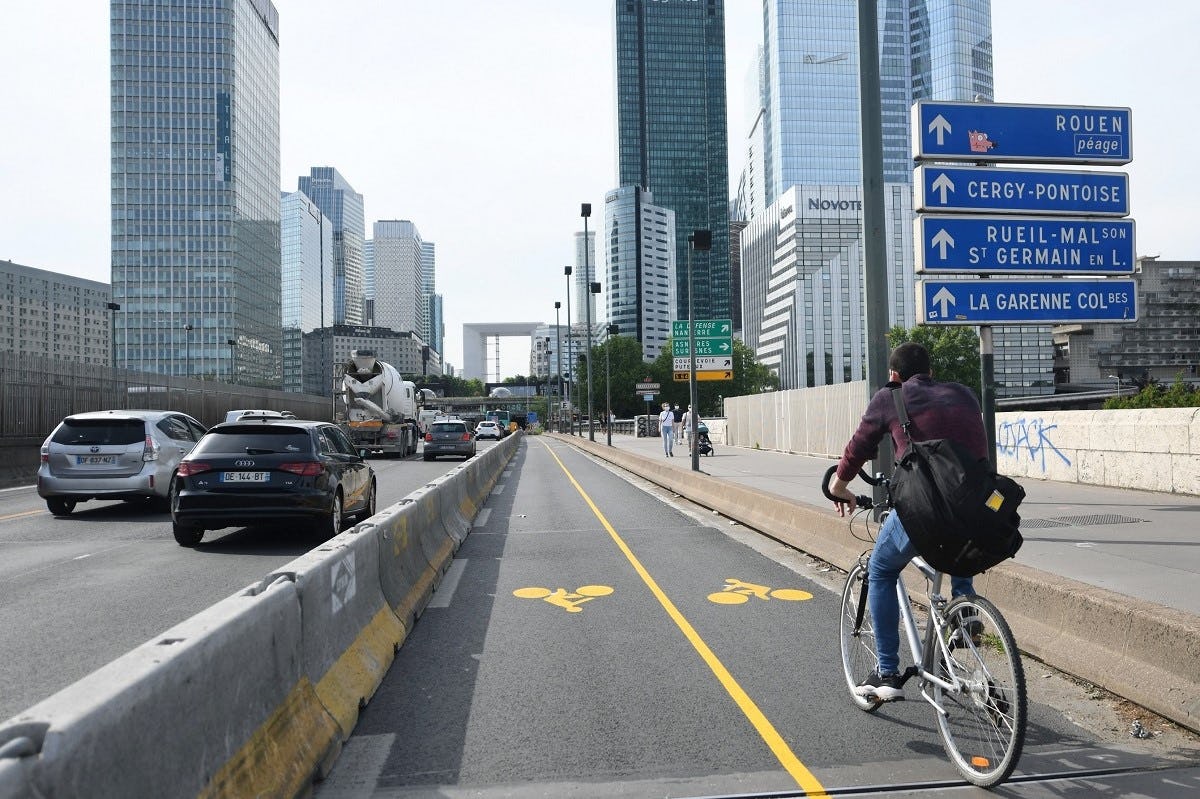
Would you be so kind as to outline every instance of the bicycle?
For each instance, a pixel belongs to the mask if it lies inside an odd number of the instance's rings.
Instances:
[[[911,562],[926,579],[928,601],[923,638],[902,578],[897,581],[902,641],[907,641],[913,664],[902,673],[901,686],[913,677],[919,678],[921,695],[937,712],[938,730],[946,752],[960,774],[970,783],[983,787],[997,786],[1011,775],[1020,757],[1026,731],[1027,697],[1022,661],[1009,625],[994,604],[982,596],[962,596],[947,600],[941,591],[944,576],[918,556]],[[867,601],[869,551],[860,556],[847,575],[840,606],[840,648],[845,679],[855,705],[867,712],[875,712],[884,702],[874,695],[861,696],[853,691],[878,665],[873,621]],[[859,510],[891,512],[890,497],[878,505],[869,497],[857,495],[855,504]],[[823,493],[832,501],[838,502],[827,486],[837,466],[827,469],[822,484]],[[888,479],[882,474],[873,479],[859,471],[866,483],[890,488]]]

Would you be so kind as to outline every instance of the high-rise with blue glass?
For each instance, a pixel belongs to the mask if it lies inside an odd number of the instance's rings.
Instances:
[[[332,282],[333,254],[332,224],[304,192],[281,193],[281,243],[283,355],[283,391],[303,392],[304,334],[333,324]]]
[[[764,0],[764,44],[750,74],[758,83],[745,117],[749,162],[742,176],[739,207],[747,209],[750,223],[742,234],[741,269],[744,338],[760,360],[778,371],[784,389],[864,379],[865,375],[865,317],[862,264],[861,133],[859,123],[859,67],[857,0]],[[910,107],[922,98],[950,101],[991,100],[993,95],[990,0],[878,0],[887,262],[891,323],[911,327],[915,318]],[[1043,347],[1030,332],[1013,335],[997,330],[997,379],[1009,393],[1037,393],[1039,383],[1052,381],[1052,345],[1047,335]]]
[[[299,176],[298,188],[313,200],[332,223],[334,239],[334,263],[333,284],[334,324],[363,325],[365,218],[363,198],[334,167],[312,167],[309,176]]]
[[[116,318],[116,366],[144,371],[222,379],[277,388],[281,385],[279,130],[279,17],[270,0],[111,0],[111,243],[113,301],[122,307]]]
[[[653,193],[655,204],[675,212],[676,288],[677,306],[671,318],[687,318],[688,238],[695,229],[712,230],[711,251],[691,252],[695,318],[728,318],[732,302],[728,250],[728,157],[725,78],[724,0],[681,0],[672,3],[655,0],[615,0],[618,186],[636,186]]]

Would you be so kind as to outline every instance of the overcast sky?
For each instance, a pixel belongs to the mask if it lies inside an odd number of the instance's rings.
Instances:
[[[445,296],[446,360],[461,368],[463,322],[554,322],[553,302],[566,299],[563,265],[571,263],[580,202],[593,203],[591,230],[602,223],[603,194],[615,185],[612,0],[275,0],[281,18],[281,189],[296,190],[298,177],[315,165],[334,165],[365,197],[368,238],[374,219],[410,219],[437,248],[437,290]],[[996,102],[1131,107],[1132,111],[1131,201],[1139,254],[1200,261],[1197,149],[1187,143],[1200,128],[1200,106],[1192,96],[1200,71],[1193,47],[1200,20],[1200,4],[1189,0],[993,0]],[[109,5],[101,0],[7,3],[0,33],[0,259],[109,282]],[[742,80],[761,32],[761,0],[726,0],[731,153],[741,153]],[[505,339],[500,368],[504,376],[528,372],[528,340]],[[734,181],[742,166],[735,154],[730,173]]]

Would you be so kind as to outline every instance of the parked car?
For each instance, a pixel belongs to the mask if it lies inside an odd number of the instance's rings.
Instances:
[[[504,433],[497,422],[488,420],[484,420],[477,424],[475,430],[475,435],[476,439],[489,438],[499,441],[503,438]]]
[[[181,546],[196,546],[206,530],[226,527],[304,523],[328,538],[340,532],[349,518],[359,522],[375,514],[377,489],[374,471],[338,426],[326,422],[254,418],[215,426],[179,464],[170,497],[174,537]]]
[[[150,500],[151,506],[166,509],[171,479],[180,460],[189,453],[205,433],[205,427],[194,418],[178,412],[157,410],[111,410],[74,414],[63,419],[46,439],[41,448],[37,485],[38,494],[45,499],[50,512],[55,515],[69,515],[78,503],[92,499],[113,500]]]
[[[228,423],[251,417],[266,418],[281,418],[296,419],[295,414],[289,411],[281,411],[261,409],[235,409],[227,412],[224,421]]]
[[[423,460],[430,461],[439,455],[458,455],[467,460],[476,454],[476,440],[471,434],[466,422],[461,420],[434,421],[424,439],[423,450]]]

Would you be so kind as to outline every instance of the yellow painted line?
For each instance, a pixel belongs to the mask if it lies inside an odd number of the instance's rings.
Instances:
[[[39,509],[37,510],[29,511],[0,516],[0,521],[4,521],[47,513],[44,509]]]
[[[808,796],[827,797],[824,787],[800,760],[751,698],[660,587],[619,535],[548,443],[541,442],[558,463],[569,480],[667,613],[701,657],[785,769]]]

